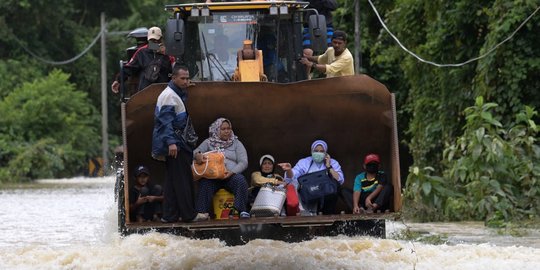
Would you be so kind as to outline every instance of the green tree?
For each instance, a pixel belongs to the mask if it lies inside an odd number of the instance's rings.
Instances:
[[[532,119],[538,114],[533,108],[526,107],[516,114],[515,119],[503,125],[501,118],[496,112],[497,103],[485,103],[483,97],[477,97],[474,106],[465,109],[466,123],[462,134],[453,142],[449,144],[444,153],[444,161],[445,169],[441,176],[437,176],[428,171],[416,169],[410,174],[406,194],[410,207],[421,213],[428,212],[431,219],[446,220],[486,220],[492,225],[501,225],[510,220],[536,219],[540,214],[540,206],[535,202],[540,190],[540,146],[536,139],[540,129]]]
[[[75,85],[68,82],[70,76],[58,70],[53,70],[47,77],[35,79],[32,83],[25,83],[5,97],[0,104],[0,115],[4,116],[0,120],[0,145],[4,146],[0,159],[3,181],[10,180],[23,180],[47,177],[63,177],[75,175],[85,168],[88,158],[94,156],[98,151],[100,138],[97,127],[99,122],[95,109],[88,101],[87,94],[75,89]]]
[[[0,80],[3,84],[0,84],[0,100],[6,96],[15,89],[21,85],[25,81],[37,77],[41,77],[45,74],[45,70],[34,61],[28,58],[24,58],[20,59],[14,59],[0,60]]]
[[[100,70],[100,42],[81,57],[72,63],[62,65],[52,65],[40,60],[59,61],[70,59],[85,49],[100,31],[100,13],[105,12],[108,25],[108,33],[131,30],[137,27],[163,26],[168,13],[162,10],[167,1],[150,1],[146,0],[126,1],[88,1],[49,0],[21,1],[7,0],[0,3],[0,78],[3,82],[0,86],[0,97],[3,98],[23,84],[43,75],[52,68],[57,68],[70,75],[69,82],[75,84],[77,89],[88,94],[88,101],[96,108],[101,107]],[[118,68],[119,59],[126,60],[125,49],[134,45],[133,40],[126,39],[124,35],[107,35],[107,67],[108,73],[106,85],[110,85]],[[120,127],[118,119],[120,118],[118,96],[110,94],[108,101],[110,141],[119,141]],[[117,145],[111,143],[111,149]]]
[[[538,0],[513,0],[509,1],[491,0],[471,1],[467,0],[447,1],[417,0],[373,1],[384,21],[405,47],[425,59],[439,63],[459,63],[483,54],[513,34],[512,38],[485,57],[459,67],[438,67],[421,62],[404,51],[382,27],[366,0],[360,0],[361,20],[361,43],[363,63],[363,71],[386,84],[397,95],[400,137],[409,147],[414,161],[406,188],[407,197],[412,203],[406,203],[405,207],[417,206],[423,215],[435,219],[461,218],[490,219],[496,217],[505,219],[522,218],[531,212],[538,214],[520,193],[535,193],[537,189],[527,190],[522,185],[530,187],[532,176],[537,168],[529,164],[534,154],[528,154],[528,162],[515,162],[515,154],[526,151],[517,149],[536,149],[535,143],[525,147],[525,141],[533,140],[537,135],[521,137],[515,134],[531,133],[533,128],[522,128],[524,115],[533,122],[539,118],[535,113],[526,113],[540,107],[540,99],[537,94],[540,85],[536,75],[540,66],[539,32],[534,30],[540,26],[540,21],[534,17],[518,31],[513,33],[538,6]],[[497,179],[503,175],[499,172],[484,176],[476,172],[482,167],[489,167],[494,165],[481,159],[470,166],[457,168],[470,153],[460,153],[460,159],[449,158],[444,154],[457,153],[456,147],[458,138],[473,139],[468,133],[481,132],[473,128],[466,117],[471,111],[464,108],[473,105],[475,96],[485,96],[485,104],[498,103],[488,111],[507,127],[498,127],[488,135],[492,143],[497,138],[502,141],[504,157],[491,157],[499,163],[498,168],[506,168],[508,180]],[[506,197],[497,197],[498,207],[493,198],[477,199],[479,194],[467,194],[475,197],[474,204],[460,204],[463,182],[456,182],[457,176],[468,181],[473,190],[482,190],[481,195],[490,194],[496,190],[488,188],[498,185],[514,192],[506,192]],[[335,27],[349,32],[353,30],[354,1],[342,0],[340,9],[335,12]],[[515,173],[518,166],[529,174]],[[460,174],[450,173],[453,169]],[[485,211],[480,215],[479,208]]]

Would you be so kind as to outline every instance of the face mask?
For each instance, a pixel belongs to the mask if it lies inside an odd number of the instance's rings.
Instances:
[[[378,171],[379,167],[380,166],[376,163],[370,163],[366,165],[366,171],[369,173],[376,173]]]
[[[156,43],[151,41],[149,42],[148,43],[148,49],[152,50],[154,52],[158,52],[160,48],[160,47],[159,43]]]
[[[324,159],[326,154],[323,152],[312,152],[312,158],[315,163],[321,163]]]

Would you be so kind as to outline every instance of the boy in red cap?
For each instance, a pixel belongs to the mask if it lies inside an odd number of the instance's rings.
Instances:
[[[392,193],[392,185],[388,182],[384,171],[379,170],[380,168],[380,159],[378,155],[371,153],[364,158],[364,166],[365,171],[357,175],[355,179],[353,191],[353,213],[358,214],[364,212],[367,208],[368,213],[373,212],[390,210],[390,201]]]

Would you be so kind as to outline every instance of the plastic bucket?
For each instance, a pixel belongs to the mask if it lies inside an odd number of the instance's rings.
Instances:
[[[234,195],[226,190],[224,189],[220,189],[214,194],[213,201],[213,205],[214,213],[216,217],[216,219],[228,219],[233,209],[234,205]]]

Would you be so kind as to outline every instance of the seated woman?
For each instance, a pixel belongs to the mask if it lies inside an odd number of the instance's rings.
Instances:
[[[248,187],[246,179],[241,173],[247,168],[248,164],[247,152],[244,146],[234,134],[230,120],[223,118],[219,118],[212,123],[209,129],[209,137],[200,144],[194,151],[194,159],[199,165],[204,162],[202,153],[214,150],[218,150],[222,151],[225,157],[225,166],[227,170],[224,180],[217,180],[203,179],[199,180],[199,188],[195,207],[198,212],[205,214],[210,212],[213,196],[219,189],[224,188],[230,191],[234,194],[234,207],[240,214],[240,218],[248,218],[251,216],[246,211],[248,195]]]
[[[274,164],[275,160],[273,156],[267,154],[260,157],[260,167],[259,171],[256,171],[251,174],[251,186],[253,187],[250,193],[250,203],[253,203],[261,187],[266,184],[269,183],[273,185],[284,185],[285,183],[282,176],[275,173],[275,168]]]
[[[327,152],[328,148],[326,141],[316,140],[311,146],[311,156],[299,160],[296,165],[292,168],[290,163],[282,163],[278,164],[285,172],[285,181],[293,183],[298,189],[298,178],[309,173],[325,170],[327,171],[332,180],[337,181],[341,186],[344,182],[344,176],[339,162],[331,158]],[[320,211],[324,214],[334,214],[338,195],[336,190],[336,193],[324,197],[322,201],[322,205],[317,202],[307,202],[300,194],[301,208],[300,210],[302,215],[316,215],[316,213]]]
[[[393,188],[392,184],[388,182],[385,172],[379,170],[380,162],[380,157],[376,154],[368,154],[364,159],[364,164],[363,166],[365,171],[357,175],[354,182],[353,192],[353,213],[359,214],[367,210],[368,213],[379,211],[384,211],[389,210]]]
[[[280,185],[285,184],[283,177],[275,173],[275,169],[274,164],[275,160],[273,156],[266,154],[260,158],[260,167],[259,171],[256,171],[251,174],[251,185],[255,187],[260,187],[267,183],[270,183],[274,185]]]

